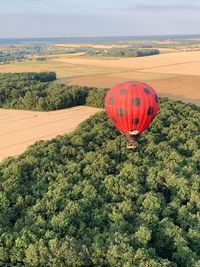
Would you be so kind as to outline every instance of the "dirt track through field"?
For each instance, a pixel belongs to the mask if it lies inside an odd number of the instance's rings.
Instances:
[[[0,160],[4,159],[9,156],[13,156],[18,155],[25,151],[28,146],[39,140],[49,140],[59,135],[73,131],[81,122],[88,118],[92,115],[101,110],[101,109],[83,106],[80,106],[71,108],[57,111],[45,112],[24,111],[20,110],[12,110],[0,109]]]

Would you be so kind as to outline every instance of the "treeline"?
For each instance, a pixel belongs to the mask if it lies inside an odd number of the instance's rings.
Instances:
[[[147,266],[160,267],[200,267],[200,224],[199,220],[200,208],[200,137],[200,109],[194,106],[172,101],[161,99],[160,109],[149,130],[140,137],[140,145],[136,151],[127,151],[124,137],[112,126],[104,112],[98,114],[87,120],[72,134],[58,137],[50,141],[40,141],[28,148],[26,152],[17,158],[9,158],[0,165],[0,207],[1,211],[0,222],[0,266],[47,266],[92,267],[96,266],[117,267]],[[90,103],[97,100],[90,96]]]
[[[56,74],[53,72],[44,72],[42,73],[27,73],[5,74],[0,74],[0,107],[5,108],[23,109],[30,110],[36,110],[43,111],[56,110],[70,107],[79,105],[83,105],[86,103],[93,106],[103,106],[103,99],[105,95],[106,89],[99,92],[95,88],[91,88],[74,86],[68,86],[63,84],[53,83],[51,82],[56,80]]]
[[[115,47],[107,49],[102,48],[84,47],[75,48],[67,51],[67,53],[74,53],[83,52],[87,55],[92,56],[102,56],[121,57],[140,57],[145,56],[156,55],[160,53],[161,52],[157,49],[154,49],[149,46],[141,48],[133,47],[127,47],[125,48]]]
[[[106,51],[105,49],[101,55],[105,56],[122,57],[140,57],[154,55],[158,54],[161,52],[157,49],[144,49],[126,48],[112,48],[107,50]]]

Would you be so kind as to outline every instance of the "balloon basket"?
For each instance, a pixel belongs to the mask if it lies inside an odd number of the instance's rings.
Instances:
[[[128,141],[127,145],[127,149],[131,150],[135,150],[138,146],[138,142],[135,141],[134,143],[129,143]]]

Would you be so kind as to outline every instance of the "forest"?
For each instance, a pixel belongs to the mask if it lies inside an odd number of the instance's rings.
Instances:
[[[148,130],[141,135],[138,148],[134,151],[126,149],[126,140],[114,127],[109,121],[104,111],[93,116],[81,124],[75,132],[58,137],[49,141],[39,141],[27,149],[25,153],[15,158],[8,158],[0,163],[0,207],[1,211],[0,222],[0,266],[8,267],[12,266],[93,267],[97,266],[112,267],[147,267],[200,267],[200,125],[200,108],[194,105],[186,104],[161,97],[159,112]],[[85,105],[102,106],[106,90],[90,89],[82,89],[89,91],[84,101]],[[37,74],[37,84],[35,74],[29,74],[32,80],[32,87],[45,83],[40,92],[48,90],[50,85],[47,81],[56,79],[54,75]],[[62,87],[71,92],[72,88]],[[50,83],[56,88],[57,84]]]
[[[155,55],[160,54],[160,50],[156,49],[154,49],[148,46],[146,47],[139,47],[141,48],[136,47],[132,46],[134,47],[124,47],[126,48],[115,47],[107,49],[102,48],[86,47],[81,47],[74,49],[69,50],[68,52],[72,53],[83,52],[87,55],[92,56],[97,56],[95,55],[101,56],[120,57],[139,57]]]
[[[3,74],[0,74],[0,108],[6,108],[32,110],[44,111],[55,110],[86,104],[98,107],[99,106],[103,107],[104,105],[103,101],[106,93],[107,89],[98,90],[97,88],[91,88],[75,86],[70,86],[62,84],[57,83],[53,83],[56,79],[56,73],[52,72],[43,72],[39,73],[19,73],[11,74],[7,73]]]
[[[159,54],[161,52],[157,49],[145,49],[127,48],[112,48],[107,50],[102,53],[103,56],[122,57],[139,57],[155,55]]]

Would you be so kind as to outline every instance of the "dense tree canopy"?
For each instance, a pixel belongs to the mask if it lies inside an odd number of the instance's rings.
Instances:
[[[102,55],[106,56],[121,57],[139,57],[155,55],[159,54],[161,52],[157,49],[145,49],[127,48],[111,48],[107,50],[104,50],[102,53]]]
[[[137,266],[144,267],[148,266],[163,267],[200,267],[200,261],[200,150],[200,111],[197,107],[167,100],[161,99],[160,111],[148,131],[141,136],[139,148],[134,151],[127,151],[124,138],[116,131],[107,118],[105,112],[100,113],[85,121],[73,134],[60,136],[50,141],[40,141],[28,148],[26,152],[17,158],[9,158],[0,165],[0,180],[1,184],[0,205],[1,212],[0,221],[0,233],[1,237],[0,252],[0,266],[88,266],[128,267]]]
[[[70,86],[62,84],[52,82],[56,80],[56,74],[53,72],[42,72],[40,73],[18,73],[14,74],[8,73],[4,74],[0,74],[0,107],[7,108],[12,108],[32,110],[39,110],[43,111],[56,110],[69,107],[80,105],[84,105],[86,101],[88,105],[98,106],[96,105],[102,106],[106,91],[104,90],[101,92],[95,88],[91,88],[75,86]],[[94,98],[97,98],[95,103]],[[86,100],[87,96],[90,97]]]
[[[153,48],[148,46],[146,47],[128,47],[120,48],[122,47],[104,48],[84,47],[80,47],[69,50],[68,49],[68,53],[78,53],[82,52],[90,56],[97,56],[95,55],[102,56],[121,57],[140,57],[147,56],[156,55],[160,53],[160,50],[156,49],[151,49]]]

